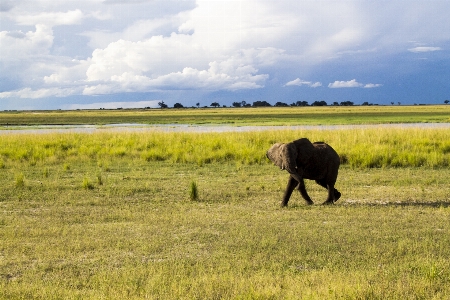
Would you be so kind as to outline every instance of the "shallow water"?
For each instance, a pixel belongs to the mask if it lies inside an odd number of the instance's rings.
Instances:
[[[400,123],[398,124],[385,124],[363,125],[309,125],[287,126],[241,126],[219,125],[204,125],[172,124],[151,125],[141,124],[121,124],[99,125],[65,125],[25,126],[16,126],[12,127],[4,126],[0,126],[0,135],[7,134],[37,134],[60,133],[85,133],[108,132],[144,132],[153,131],[176,132],[244,132],[255,131],[278,130],[328,130],[349,129],[372,128],[450,128],[450,123]]]

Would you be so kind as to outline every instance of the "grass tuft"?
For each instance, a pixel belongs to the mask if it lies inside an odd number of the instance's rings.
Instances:
[[[191,181],[189,191],[189,196],[191,201],[198,201],[199,197],[198,188],[197,183],[195,181]]]
[[[97,184],[99,185],[103,185],[103,180],[102,175],[101,173],[97,173],[96,180],[97,178]]]
[[[15,186],[18,187],[23,187],[25,186],[25,182],[24,175],[23,173],[20,173],[16,175],[15,180]]]
[[[48,178],[49,176],[49,174],[50,172],[48,167],[45,167],[42,172],[42,174],[44,178]]]
[[[82,187],[87,190],[91,190],[94,189],[94,184],[90,182],[90,180],[86,177],[83,178]]]

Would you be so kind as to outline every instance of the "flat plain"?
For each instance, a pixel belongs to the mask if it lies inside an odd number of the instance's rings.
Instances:
[[[94,133],[8,134],[0,138],[0,242],[0,299],[400,299],[444,299],[450,297],[450,185],[448,179],[450,156],[450,129],[399,128],[395,129],[360,128],[348,130],[276,130],[260,132],[208,133],[154,132],[137,133],[115,132]],[[334,206],[320,206],[326,197],[326,191],[312,182],[307,181],[307,188],[316,205],[306,206],[298,193],[293,195],[288,207],[283,209],[279,206],[288,175],[271,164],[264,156],[265,151],[275,141],[285,142],[301,136],[330,143],[341,156],[342,164],[337,185],[343,196]],[[197,187],[198,198],[193,201],[190,197],[193,181]]]
[[[104,110],[56,111],[6,111],[0,112],[0,126],[35,125],[70,125],[91,124],[95,125],[128,123],[147,124],[223,124],[240,126],[247,125],[327,125],[360,124],[403,123],[421,123],[450,122],[450,105],[434,105],[418,106],[364,106],[290,107],[210,108],[164,109]]]

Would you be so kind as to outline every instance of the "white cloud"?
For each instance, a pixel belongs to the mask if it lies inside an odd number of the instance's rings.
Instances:
[[[383,86],[382,84],[378,84],[368,83],[370,84],[366,84],[365,83],[364,88],[374,88]]]
[[[50,97],[65,97],[76,94],[80,93],[81,91],[80,89],[72,88],[48,88],[36,89],[34,90],[30,88],[25,88],[20,90],[3,92],[0,93],[0,98],[9,98],[36,99]]]
[[[211,62],[208,69],[202,70],[186,67],[182,71],[174,72],[157,76],[146,76],[141,73],[135,73],[131,70],[117,75],[113,75],[109,78],[104,78],[103,83],[91,85],[86,87],[83,92],[84,95],[107,94],[112,93],[134,91],[139,91],[143,92],[148,91],[178,89],[228,90],[233,91],[243,89],[252,89],[264,87],[264,82],[270,77],[266,74],[257,74],[258,70],[252,65],[251,57],[249,61],[246,60],[245,54],[240,55],[221,62]]]
[[[420,47],[416,47],[408,49],[408,51],[415,53],[431,52],[443,50],[442,49],[441,47],[432,47],[418,46]]]
[[[374,83],[363,84],[356,81],[356,79],[353,79],[349,81],[336,81],[328,85],[329,88],[373,88],[380,87],[383,85],[381,84],[372,84]]]
[[[328,85],[329,88],[350,88],[361,87],[364,85],[362,84],[357,82],[356,79],[352,79],[354,80],[346,81],[336,81]]]
[[[76,60],[75,59],[68,61],[62,61],[61,63],[48,65],[46,69],[48,70],[49,75],[45,75],[43,79],[44,83],[48,86],[77,86],[86,84],[86,69],[90,66],[90,61],[84,60]]]
[[[80,24],[84,16],[80,9],[75,9],[77,10],[73,10],[65,12],[44,12],[37,14],[24,14],[13,16],[13,18],[18,24],[23,25],[29,25],[44,24],[51,27],[58,25],[65,25]]]
[[[0,31],[0,40],[1,50],[0,61],[9,62],[21,59],[27,59],[32,57],[45,55],[48,54],[53,42],[53,32],[50,27],[43,25],[35,25],[36,30],[27,32],[17,31]]]
[[[322,86],[323,85],[319,82],[314,82],[301,80],[301,79],[298,78],[285,84],[285,86],[301,86],[305,85],[314,88]]]
[[[94,49],[99,49],[108,47],[109,44],[123,40],[130,42],[144,41],[152,37],[162,36],[161,32],[170,31],[174,32],[174,31],[181,23],[185,21],[186,14],[180,14],[164,18],[160,18],[144,20],[138,20],[131,23],[121,31],[116,32],[104,30],[92,30],[82,33],[83,36],[90,37],[89,46]],[[95,14],[98,19],[100,17],[107,18],[110,16],[99,16]],[[183,28],[180,34],[188,33]]]

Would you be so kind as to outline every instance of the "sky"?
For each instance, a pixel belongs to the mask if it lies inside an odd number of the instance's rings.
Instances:
[[[185,106],[209,106],[214,102],[228,106],[235,102],[251,103],[258,101],[293,103],[299,101],[326,101],[329,105],[335,102],[351,101],[356,104],[369,103],[384,105],[443,104],[450,96],[450,1],[446,0],[335,0],[331,1],[311,0],[226,0],[63,0],[0,0],[0,110],[78,109],[158,107],[160,101],[171,107],[177,102]]]

